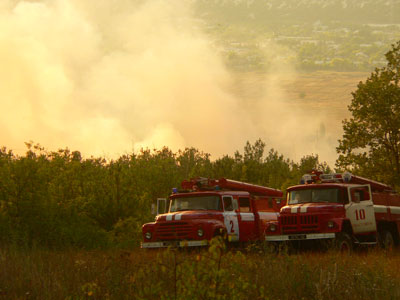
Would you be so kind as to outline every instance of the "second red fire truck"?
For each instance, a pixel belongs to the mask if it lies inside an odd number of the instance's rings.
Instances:
[[[205,178],[197,178],[181,182],[182,189],[173,189],[173,193],[169,198],[169,208],[167,213],[157,215],[155,222],[144,224],[142,228],[143,237],[142,248],[156,248],[172,246],[176,247],[205,246],[214,236],[220,236],[233,243],[260,240],[264,240],[264,234],[266,230],[266,224],[270,221],[277,220],[278,213],[283,204],[282,197],[282,191],[262,186],[222,178],[217,180]]]
[[[356,244],[374,244],[379,243],[384,247],[391,247],[400,242],[400,196],[390,186],[348,173],[338,174],[324,174],[314,170],[311,174],[304,175],[300,185],[293,186],[287,189],[286,206],[281,208],[278,220],[269,223],[266,230],[266,240],[272,242],[295,241],[299,243],[314,240],[334,240],[337,247],[341,250],[349,250]]]

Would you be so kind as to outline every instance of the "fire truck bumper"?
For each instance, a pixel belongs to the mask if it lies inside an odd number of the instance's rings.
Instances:
[[[310,233],[308,234],[295,234],[270,236],[266,236],[266,241],[272,241],[270,242],[278,241],[282,241],[303,240],[311,240],[324,239],[328,239],[335,238],[335,233]]]
[[[197,240],[195,241],[171,241],[151,242],[142,242],[141,244],[141,248],[156,248],[175,247],[193,247],[204,246],[208,245],[208,241],[206,240]]]

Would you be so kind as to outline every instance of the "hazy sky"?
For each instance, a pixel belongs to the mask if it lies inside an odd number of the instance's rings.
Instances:
[[[229,73],[208,37],[199,29],[198,22],[193,18],[189,1],[68,0],[20,1],[3,0],[0,5],[0,129],[1,146],[24,152],[24,142],[32,140],[51,150],[67,147],[80,151],[87,156],[103,155],[110,158],[145,147],[156,148],[167,146],[174,150],[193,147],[212,154],[212,159],[242,149],[248,139],[252,143],[259,138],[288,157],[297,160],[303,155],[315,153],[332,164],[335,158],[336,138],[326,134],[323,115],[310,116],[299,108],[291,107],[280,83],[281,78],[296,80],[296,74],[290,66],[279,60],[279,47],[272,44],[265,50],[275,63],[263,81],[261,96],[246,99],[231,93],[235,75]]]

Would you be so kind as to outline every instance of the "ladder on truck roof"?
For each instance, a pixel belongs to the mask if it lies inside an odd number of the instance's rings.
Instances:
[[[277,189],[262,186],[228,179],[224,178],[216,179],[212,179],[200,177],[188,180],[184,180],[181,185],[184,190],[218,190],[222,189],[225,190],[242,191],[246,191],[252,194],[256,195],[260,195],[274,197],[283,197],[283,192]]]
[[[366,178],[352,174],[349,172],[340,173],[324,174],[320,171],[314,170],[309,174],[305,174],[303,175],[300,183],[304,184],[305,183],[313,183],[320,182],[324,183],[331,182],[350,183],[357,184],[370,184],[372,191],[389,192],[394,192],[392,187],[383,183]]]

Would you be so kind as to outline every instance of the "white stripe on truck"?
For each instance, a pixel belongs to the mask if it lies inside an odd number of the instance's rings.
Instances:
[[[383,205],[374,205],[374,212],[377,213],[387,213],[388,211],[388,207]]]
[[[291,209],[291,213],[297,213],[299,207],[297,204],[296,206],[292,206]]]

